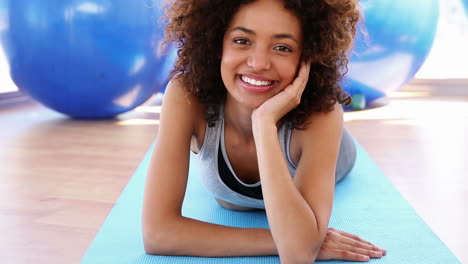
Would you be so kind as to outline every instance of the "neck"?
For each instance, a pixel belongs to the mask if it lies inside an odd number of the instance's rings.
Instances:
[[[225,125],[231,129],[241,138],[245,141],[253,141],[252,122],[251,116],[252,116],[253,109],[248,108],[239,104],[234,103],[228,97],[224,106],[224,119]]]

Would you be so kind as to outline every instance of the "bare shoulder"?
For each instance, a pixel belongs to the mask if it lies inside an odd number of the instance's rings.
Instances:
[[[170,81],[166,89],[164,97],[162,115],[161,119],[163,119],[163,115],[170,116],[170,123],[176,122],[178,126],[189,126],[193,135],[196,135],[200,133],[200,128],[205,124],[204,119],[204,111],[203,105],[201,105],[197,97],[185,89],[181,80],[177,78]]]
[[[314,131],[318,129],[324,125],[333,125],[342,124],[343,120],[343,109],[341,105],[337,103],[336,105],[335,103],[333,110],[328,112],[315,112],[310,115],[307,120],[307,124],[308,124],[305,130],[303,131]]]
[[[197,117],[202,112],[202,106],[199,102],[198,98],[194,95],[185,89],[183,82],[179,79],[172,79],[168,84],[165,93],[163,104],[163,106],[167,106],[170,110],[175,111],[179,110],[184,111],[191,110],[187,113]],[[175,110],[171,108],[176,107]]]
[[[343,127],[343,108],[337,103],[332,111],[324,113],[325,112],[312,113],[306,121],[307,125],[303,130],[294,129],[292,134],[290,150],[293,161],[298,164],[303,152],[308,148],[317,149],[321,143],[327,145],[327,144],[332,148],[340,141]]]
[[[329,112],[319,112],[311,114],[306,121],[307,125],[305,129],[299,130],[295,130],[295,134],[297,135],[299,140],[303,143],[308,143],[306,142],[310,140],[310,136],[316,136],[325,137],[331,132],[336,131],[341,132],[343,125],[343,110],[340,104],[336,104],[333,110]]]

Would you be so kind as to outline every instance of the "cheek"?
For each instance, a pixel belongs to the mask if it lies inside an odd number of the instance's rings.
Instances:
[[[221,63],[220,67],[222,79],[226,82],[227,80],[232,78],[232,76],[236,74],[237,70],[237,68],[240,64],[241,60],[239,54],[228,48],[224,48],[221,59]]]
[[[223,56],[222,60],[221,61],[220,69],[221,73],[221,78],[222,76],[223,81],[226,81],[228,77],[228,76],[232,71],[230,66],[229,59]]]
[[[221,77],[225,85],[227,85],[227,83],[230,80],[233,73],[233,65],[232,67],[233,56],[228,53],[230,52],[223,52],[222,56],[221,61],[220,69]]]
[[[289,84],[293,82],[296,77],[297,73],[298,66],[298,62],[292,61],[291,62],[283,63],[282,62],[280,72],[282,75],[282,79],[283,79]]]
[[[225,49],[222,54],[221,63],[222,67],[232,67],[236,64],[237,56],[235,56],[234,52],[228,49]]]

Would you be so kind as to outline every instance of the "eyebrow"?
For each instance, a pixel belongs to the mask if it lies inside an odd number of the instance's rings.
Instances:
[[[286,39],[284,38],[290,39],[296,42],[296,43],[300,43],[299,42],[292,34],[284,33],[279,33],[281,34],[276,34],[272,37],[275,39]],[[238,30],[246,33],[252,35],[256,35],[255,31],[248,29],[244,27],[238,26],[239,27],[235,27],[229,31],[232,32]]]

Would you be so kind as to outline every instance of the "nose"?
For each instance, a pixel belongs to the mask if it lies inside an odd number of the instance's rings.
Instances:
[[[271,60],[268,51],[258,48],[254,49],[253,49],[251,53],[250,53],[247,61],[247,65],[256,71],[267,70],[271,68]]]

